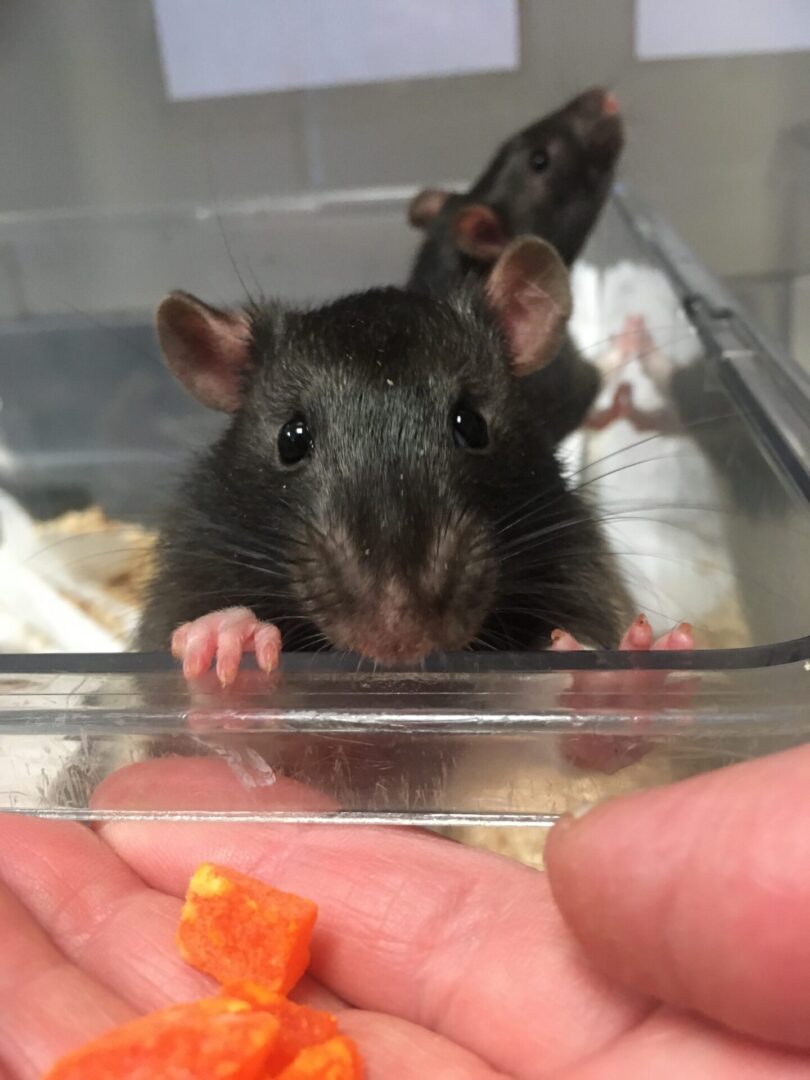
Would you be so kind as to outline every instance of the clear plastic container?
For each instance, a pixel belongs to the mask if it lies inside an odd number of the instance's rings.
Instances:
[[[189,688],[167,657],[69,654],[0,656],[0,809],[79,818],[117,816],[274,818],[297,821],[541,824],[597,794],[643,787],[807,740],[810,727],[810,390],[807,374],[766,337],[661,220],[628,191],[618,190],[575,273],[574,338],[606,370],[605,404],[623,380],[631,384],[639,418],[573,438],[563,451],[571,478],[595,491],[614,547],[637,602],[661,628],[685,618],[693,623],[699,648],[694,653],[479,655],[438,658],[418,672],[378,672],[339,657],[289,655],[274,682],[248,669],[228,694],[209,681]],[[373,283],[403,280],[414,240],[403,224],[405,191],[381,191],[120,216],[0,219],[0,305],[0,484],[40,518],[93,504],[116,516],[151,523],[188,451],[211,437],[219,422],[187,402],[160,364],[148,313],[166,289],[180,285],[214,302],[236,299],[255,277],[271,295],[315,299]],[[186,783],[161,784],[162,756],[183,753]],[[646,345],[629,348],[626,317],[643,316]]]
[[[780,243],[780,272],[748,277],[735,277],[730,280],[732,289],[751,313],[793,356],[806,373],[810,374],[810,121],[788,130],[780,141],[778,163],[781,215],[776,226]]]

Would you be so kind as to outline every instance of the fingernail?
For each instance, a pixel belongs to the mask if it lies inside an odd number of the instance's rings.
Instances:
[[[570,811],[569,812],[570,817],[576,820],[580,820],[582,818],[590,811],[596,807],[603,800],[599,799],[581,803]]]

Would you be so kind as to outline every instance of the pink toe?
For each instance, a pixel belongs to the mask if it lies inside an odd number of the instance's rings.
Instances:
[[[194,626],[189,629],[186,639],[183,655],[183,670],[186,678],[197,678],[210,668],[216,649],[216,636],[212,631],[204,626]]]
[[[180,659],[184,656],[189,628],[190,624],[186,623],[176,629],[172,635],[171,642],[171,652],[175,659]]]
[[[275,625],[262,625],[255,635],[255,647],[257,662],[260,669],[268,673],[272,672],[278,666],[281,649],[281,634]]]
[[[551,632],[551,651],[582,651],[583,647],[571,634],[564,630],[556,629]]]
[[[692,628],[689,623],[682,622],[672,630],[665,634],[655,642],[652,648],[659,651],[670,650],[674,651],[694,649],[694,640]]]
[[[619,644],[619,649],[626,651],[636,651],[649,650],[653,642],[652,628],[645,615],[639,614],[625,633]]]
[[[241,661],[243,650],[243,634],[238,628],[230,627],[220,631],[216,646],[217,658],[216,669],[218,680],[223,687],[230,686],[236,679]]]
[[[233,631],[240,635],[244,644],[251,638],[256,628],[260,625],[253,612],[249,608],[239,607],[227,609],[219,613],[221,617],[219,629],[223,630]]]

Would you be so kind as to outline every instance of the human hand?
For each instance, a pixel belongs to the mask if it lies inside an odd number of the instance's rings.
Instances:
[[[198,863],[211,859],[315,899],[320,906],[311,971],[298,997],[338,1012],[341,1028],[358,1041],[371,1078],[486,1080],[500,1076],[574,1080],[810,1077],[810,1056],[778,1048],[810,1049],[810,952],[805,927],[810,891],[810,851],[803,826],[810,808],[810,749],[803,749],[649,793],[618,799],[554,830],[548,844],[549,876],[414,830],[321,826],[178,822],[114,823],[97,829],[10,816],[0,821],[0,1078],[32,1080],[68,1049],[137,1014],[215,991],[212,983],[180,961],[173,940],[186,883]],[[239,804],[241,787],[220,761],[166,760],[137,765],[106,781],[106,798],[115,799],[114,784],[136,785],[147,802],[157,787],[217,784],[220,805]]]

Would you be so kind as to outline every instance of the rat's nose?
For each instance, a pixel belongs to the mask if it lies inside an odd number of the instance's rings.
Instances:
[[[618,99],[612,91],[605,91],[602,104],[602,112],[606,115],[616,115],[619,111],[619,106]]]
[[[609,92],[604,87],[594,86],[582,92],[568,103],[567,110],[581,120],[596,120],[603,114],[605,99]]]

